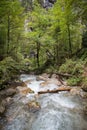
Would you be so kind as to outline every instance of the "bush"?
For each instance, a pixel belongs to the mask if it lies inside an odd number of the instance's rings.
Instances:
[[[82,87],[84,91],[87,91],[87,77],[84,77],[82,81]]]
[[[62,64],[59,69],[59,72],[62,73],[67,73],[73,75],[79,75],[83,73],[83,66],[82,61],[74,61],[70,59],[69,59],[67,60],[66,60],[65,64]]]
[[[79,60],[75,61],[71,59],[67,59],[69,60],[66,60],[65,64],[64,64],[60,66],[59,71],[61,73],[67,73],[72,75],[72,77],[70,77],[67,79],[67,83],[69,86],[73,86],[80,85],[81,84],[83,79],[82,75],[84,71],[84,67],[86,63],[86,61]]]
[[[4,60],[0,61],[0,88],[1,88],[3,84],[10,80],[11,78],[12,77],[17,73],[19,68],[18,67],[16,62],[10,57],[6,57]]]
[[[81,82],[81,78],[76,77],[72,77],[67,80],[67,85],[71,86],[75,86],[80,84]]]

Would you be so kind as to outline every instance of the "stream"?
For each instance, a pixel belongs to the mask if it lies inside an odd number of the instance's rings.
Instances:
[[[51,94],[42,94],[38,96],[37,95],[38,91],[43,90],[48,90],[48,89],[52,90],[58,87],[57,85],[53,84],[53,83],[48,85],[45,87],[41,87],[41,85],[40,84],[44,82],[42,80],[38,81],[36,80],[36,76],[34,75],[30,75],[22,74],[20,77],[21,80],[25,82],[25,81],[29,80],[32,82],[28,83],[27,82],[27,87],[31,88],[34,92],[35,93],[29,93],[25,96],[18,94],[17,94],[13,97],[13,101],[9,106],[8,104],[7,110],[4,115],[2,120],[1,118],[0,121],[1,126],[2,124],[2,128],[0,128],[0,130],[87,130],[87,116],[83,111],[83,107],[87,104],[87,100],[82,99],[80,96],[73,96],[68,92],[62,92]],[[26,104],[32,101],[35,101],[39,103],[41,107],[39,110],[33,110],[35,109],[30,110]]]

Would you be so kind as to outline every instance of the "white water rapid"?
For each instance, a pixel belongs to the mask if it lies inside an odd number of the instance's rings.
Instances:
[[[53,84],[49,84],[49,85],[45,87],[41,87],[40,84],[44,81],[38,81],[36,80],[36,76],[32,75],[21,75],[20,79],[23,81],[31,80],[31,83],[29,83],[26,85],[34,91],[35,92],[31,94],[27,94],[26,97],[20,97],[19,95],[15,95],[14,98],[14,102],[9,106],[5,116],[10,117],[10,118],[7,123],[4,118],[2,121],[4,126],[2,130],[87,130],[87,114],[86,116],[83,112],[83,107],[86,103],[86,100],[82,99],[81,97],[69,95],[71,94],[68,92],[64,92],[52,94],[43,94],[36,97],[35,96],[39,90],[47,90],[48,88],[53,89],[54,89],[59,86],[57,86]],[[41,108],[40,110],[36,111],[33,112],[28,109],[25,104],[31,100],[35,100],[40,104]]]

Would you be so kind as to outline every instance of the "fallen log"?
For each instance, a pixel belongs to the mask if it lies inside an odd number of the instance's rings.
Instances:
[[[64,73],[55,73],[56,75],[60,75],[59,76],[68,78],[73,76],[73,75],[66,73],[62,74]]]
[[[39,94],[52,93],[56,93],[62,91],[70,91],[71,89],[71,87],[59,87],[59,88],[52,90],[39,91],[38,94]]]
[[[59,76],[60,77],[67,77],[65,78],[73,77],[73,75],[67,73],[63,73],[55,72],[56,73],[51,73],[49,77],[50,79],[52,76],[52,74],[55,74]]]

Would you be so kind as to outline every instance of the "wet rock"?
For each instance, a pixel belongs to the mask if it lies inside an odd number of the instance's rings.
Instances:
[[[4,113],[5,111],[6,106],[6,102],[4,101],[0,101],[0,115]]]
[[[82,89],[77,87],[75,87],[70,90],[71,95],[80,95],[82,91]]]
[[[42,80],[45,81],[48,79],[42,76],[37,76],[36,79],[38,81]]]
[[[50,75],[51,74],[43,73],[41,76],[48,79]]]
[[[56,1],[57,0],[49,0],[50,3],[54,4]]]
[[[7,97],[6,100],[7,104],[11,103],[13,99],[11,97]]]
[[[75,87],[71,89],[70,93],[73,95],[78,95],[82,97],[83,98],[87,98],[87,92],[84,92],[81,88]]]
[[[34,93],[34,91],[27,87],[24,87],[18,86],[17,89],[18,92],[22,94],[27,95],[29,93]]]
[[[47,82],[43,82],[39,84],[41,85],[39,86],[43,87],[48,85],[48,83]]]
[[[29,109],[31,112],[35,112],[41,109],[41,107],[39,103],[35,101],[32,101],[27,104],[29,108]]]
[[[23,86],[23,87],[26,86],[26,83],[22,81],[18,81],[12,82],[13,81],[9,82],[10,87],[12,87]]]
[[[26,87],[27,87],[27,84],[25,82],[21,82],[23,83],[19,86]]]
[[[87,92],[82,91],[81,93],[80,91],[80,96],[83,98],[87,98]]]
[[[39,84],[43,87],[50,85],[48,84],[53,84],[59,86],[61,86],[61,82],[56,79],[50,79],[47,81],[45,81]]]
[[[56,74],[52,74],[51,78],[57,78],[57,75]]]
[[[87,115],[87,107],[86,105],[83,109],[84,114]]]
[[[29,84],[33,81],[29,79],[30,80],[27,80],[23,83],[28,84]]]
[[[87,92],[87,86],[82,86],[83,91]]]
[[[6,96],[14,96],[12,95],[16,94],[16,89],[10,88],[6,90]]]

